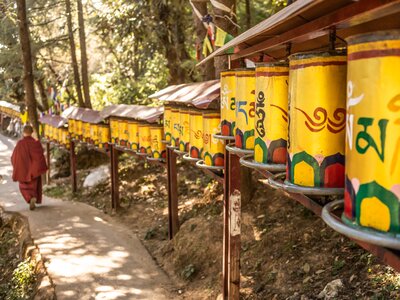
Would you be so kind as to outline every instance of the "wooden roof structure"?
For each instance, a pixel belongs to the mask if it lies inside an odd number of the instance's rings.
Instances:
[[[330,37],[333,30],[336,36],[335,43],[337,47],[345,46],[345,38],[356,34],[398,28],[398,19],[400,15],[400,0],[360,0],[356,1],[350,0],[298,0],[240,35],[222,47],[215,51],[198,64],[199,65],[219,55],[224,55],[229,48],[234,47],[238,49],[235,53],[231,55],[231,59],[235,60],[247,57],[259,61],[265,56],[274,59],[280,59],[286,57],[290,53],[328,49],[331,43]]]
[[[149,123],[153,123],[157,122],[161,120],[163,116],[164,108],[162,107],[152,107],[141,105],[132,105],[121,104],[117,105],[111,105],[104,108],[100,113],[101,118],[106,119],[112,117],[122,118],[126,118],[149,122]]]
[[[96,124],[100,123],[104,121],[104,118],[101,117],[99,111],[86,108],[82,108],[72,106],[63,111],[61,115],[63,118],[70,119],[78,120],[89,123]]]
[[[219,80],[212,80],[208,81],[202,82],[183,84],[170,86],[150,96],[149,98],[178,104],[191,105],[198,108],[203,109],[207,109],[215,101],[219,100],[220,94],[220,84]]]

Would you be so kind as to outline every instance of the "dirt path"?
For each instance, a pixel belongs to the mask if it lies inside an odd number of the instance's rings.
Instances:
[[[31,212],[19,194],[18,187],[10,178],[11,171],[10,158],[15,142],[0,134],[0,177],[0,205],[9,211],[16,211],[28,217],[33,237],[46,261],[48,271],[56,286],[57,299],[64,299],[177,299],[176,295],[172,296],[167,292],[171,287],[168,277],[158,268],[137,237],[98,210],[88,205],[81,203],[66,202],[59,200],[45,198],[42,206]]]

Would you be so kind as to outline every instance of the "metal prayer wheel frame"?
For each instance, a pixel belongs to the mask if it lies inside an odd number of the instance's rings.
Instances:
[[[198,158],[195,158],[191,157],[189,153],[187,153],[183,155],[183,159],[190,162],[196,162],[202,159]]]
[[[135,153],[134,151],[135,154],[139,156],[146,157],[148,156],[148,153],[146,152],[144,153],[136,151]],[[122,147],[125,148],[126,150],[126,147]]]
[[[224,166],[210,166],[205,164],[204,160],[201,159],[196,162],[196,166],[201,169],[207,169],[213,171],[220,171],[224,170]]]
[[[249,154],[241,157],[239,161],[241,165],[242,165],[249,168],[257,170],[264,170],[272,172],[282,172],[286,170],[286,165],[284,164],[265,164],[254,161],[254,156],[253,154]],[[252,161],[248,159],[253,158]]]
[[[336,231],[352,239],[360,241],[393,249],[400,250],[400,235],[397,235],[379,232],[372,229],[360,227],[355,225],[353,226],[347,224],[341,221],[338,217],[333,215],[333,211],[339,209],[343,209],[344,205],[344,199],[340,199],[329,203],[324,206],[323,208],[321,217],[327,225]]]
[[[296,185],[291,183],[286,180],[282,182],[278,181],[279,178],[285,178],[287,173],[278,173],[268,179],[269,184],[273,187],[277,189],[282,189],[287,192],[307,195],[308,196],[317,196],[321,197],[326,196],[340,196],[344,195],[344,188],[334,188],[312,187],[308,187]]]
[[[234,146],[234,144],[229,144],[225,146],[227,151],[228,151],[233,154],[235,154],[239,156],[252,154],[252,155],[254,154],[254,150],[250,150],[238,148],[239,147]]]
[[[220,133],[216,134],[213,134],[213,137],[217,139],[228,141],[233,141],[235,140],[235,136],[227,136],[223,135]]]
[[[165,161],[165,159],[161,158],[156,158],[149,156],[147,156],[146,159],[151,162],[160,162],[164,163]]]
[[[179,148],[178,146],[178,148],[173,150],[176,154],[180,156],[184,156],[185,154],[189,154],[188,153],[184,151],[180,151]]]

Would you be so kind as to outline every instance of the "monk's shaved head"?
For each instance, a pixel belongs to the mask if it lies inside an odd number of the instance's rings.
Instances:
[[[31,136],[33,132],[33,127],[30,125],[25,125],[23,129],[23,132],[24,136]]]

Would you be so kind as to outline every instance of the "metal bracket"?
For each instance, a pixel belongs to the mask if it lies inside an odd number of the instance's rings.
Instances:
[[[229,141],[234,141],[235,139],[235,137],[233,136],[225,136],[219,133],[217,134],[213,134],[213,137],[217,139]]]
[[[146,159],[151,162],[163,162],[164,164],[165,160],[166,159],[159,158],[155,158],[148,156],[147,155]]]
[[[247,159],[252,158],[255,156],[251,154],[249,154],[249,155],[242,156],[239,161],[241,165],[242,165],[249,168],[259,170],[265,170],[273,172],[282,172],[286,170],[286,165],[284,164],[265,164],[254,161],[254,159],[250,160]]]
[[[167,145],[166,147],[171,150],[173,150],[180,149],[178,147],[170,145]]]
[[[235,145],[233,144],[229,144],[227,145],[226,146],[226,150],[232,153],[233,154],[239,155],[254,154],[254,150],[252,150],[242,149],[232,145]]]
[[[187,161],[194,162],[196,162],[200,160],[199,158],[194,158],[189,155],[189,153],[187,153],[183,155],[183,159]]]
[[[324,206],[322,212],[322,218],[326,224],[336,231],[352,239],[364,242],[389,248],[394,249],[400,250],[400,235],[379,232],[372,229],[360,227],[356,225],[352,226],[342,222],[341,220],[336,217],[332,215],[332,211],[344,207],[344,199],[340,199],[329,203]]]
[[[172,150],[178,155],[181,156],[183,156],[188,153],[186,152],[184,152],[177,149]]]
[[[136,151],[135,154],[139,156],[146,156],[147,158],[148,154],[149,153],[143,153]]]
[[[200,160],[196,162],[196,166],[202,169],[206,169],[214,171],[221,171],[225,168],[222,166],[210,166],[205,164],[204,160]]]

